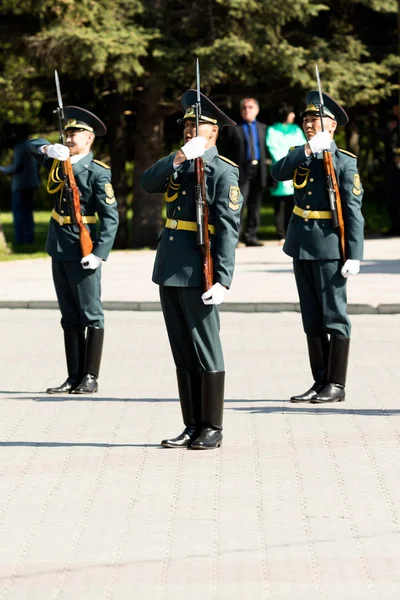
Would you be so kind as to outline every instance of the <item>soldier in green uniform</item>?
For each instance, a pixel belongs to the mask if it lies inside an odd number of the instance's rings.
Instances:
[[[51,144],[45,139],[33,139],[28,146],[34,157],[49,170],[48,191],[53,197],[53,205],[45,249],[52,258],[52,274],[61,314],[61,325],[63,329],[68,375],[66,381],[59,386],[47,389],[48,394],[68,393],[87,394],[97,392],[104,333],[104,316],[101,301],[101,262],[106,260],[113,245],[118,225],[118,214],[117,205],[111,182],[111,170],[107,165],[93,159],[91,148],[95,137],[106,134],[106,127],[95,115],[79,107],[69,106],[64,111],[67,122],[64,129],[65,144]],[[80,202],[83,221],[89,230],[94,246],[91,254],[82,258],[79,237],[79,227],[71,223],[74,208],[67,200],[64,190],[62,163],[70,157],[77,186],[81,194]],[[99,230],[96,224],[96,212],[100,220]]]
[[[218,307],[231,283],[234,269],[235,249],[238,239],[242,198],[238,184],[239,170],[235,164],[218,154],[216,143],[219,131],[223,126],[236,124],[205,96],[201,94],[201,115],[197,133],[193,106],[196,101],[196,90],[188,90],[182,97],[184,117],[177,122],[184,124],[184,147],[160,160],[144,172],[141,179],[142,188],[149,193],[164,193],[167,211],[167,220],[159,238],[152,280],[159,285],[162,308],[176,369],[180,403],[185,429],[179,436],[161,441],[163,447],[189,447],[193,449],[211,449],[221,446],[224,391],[224,363],[219,331],[220,327]],[[202,252],[197,245],[194,159],[201,156],[204,162],[206,194],[209,213],[209,228],[214,271],[213,286],[203,294]]]
[[[342,107],[324,93],[323,116],[324,132],[321,127],[319,92],[312,89],[306,96],[306,110],[302,113],[303,129],[307,139],[307,144],[291,149],[288,154],[273,166],[272,173],[277,181],[293,179],[295,204],[289,224],[283,251],[293,258],[294,271],[300,302],[303,325],[307,338],[309,357],[314,383],[307,392],[292,397],[291,402],[305,402],[320,403],[341,401],[345,400],[345,386],[349,351],[351,327],[347,312],[346,284],[348,275],[354,275],[359,272],[363,251],[363,237],[364,221],[361,210],[363,191],[357,168],[357,157],[348,152],[338,149],[333,139],[337,125],[345,125],[349,119]],[[325,178],[322,150],[331,151],[341,199],[346,241],[346,262],[341,261],[338,231],[333,228]]]

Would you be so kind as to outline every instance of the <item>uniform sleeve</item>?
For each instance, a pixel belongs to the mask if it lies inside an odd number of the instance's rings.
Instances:
[[[235,261],[235,251],[239,236],[240,216],[243,200],[238,184],[239,170],[229,166],[222,174],[217,186],[216,193],[215,218],[216,233],[214,259],[214,268],[215,282],[218,282],[228,288],[231,286],[233,276]]]
[[[345,228],[345,233],[348,259],[362,260],[363,256],[364,232],[364,219],[361,210],[362,206],[363,190],[357,168],[357,163],[356,159],[352,159],[346,162],[345,166],[341,169],[339,181],[340,197],[341,195],[343,217]]]
[[[284,181],[293,179],[293,175],[296,168],[300,166],[306,159],[305,151],[304,150],[304,146],[300,146],[289,151],[287,155],[274,164],[271,171],[274,178],[278,181]]]
[[[92,253],[106,261],[112,248],[118,228],[119,218],[117,203],[111,183],[111,170],[107,169],[103,169],[95,181],[93,191],[96,198],[96,208],[100,221],[100,227],[99,238]]]
[[[5,174],[10,175],[14,175],[18,172],[22,170],[22,155],[21,146],[19,143],[14,149],[13,160],[12,164],[6,167],[1,167],[1,171]]]
[[[173,164],[176,152],[158,161],[144,172],[141,177],[140,184],[143,190],[149,193],[160,193],[165,191],[165,186],[168,179],[175,171]]]
[[[48,145],[51,143],[49,141],[43,138],[38,138],[31,140],[26,143],[26,147],[35,159],[49,170],[52,167],[53,159],[44,154],[40,152],[40,148],[46,145]]]

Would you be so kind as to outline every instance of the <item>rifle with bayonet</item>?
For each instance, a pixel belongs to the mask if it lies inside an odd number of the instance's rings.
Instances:
[[[205,178],[204,169],[204,163],[203,158],[199,157],[195,159],[195,176],[196,180],[195,189],[196,214],[197,232],[197,243],[202,251],[203,267],[203,283],[204,291],[208,291],[213,286],[213,263],[211,253],[211,246],[208,223],[208,206],[206,198]],[[197,57],[196,62],[197,96],[195,107],[196,135],[199,135],[199,121],[201,114],[200,79],[200,75],[199,62]]]
[[[71,219],[71,224],[79,226],[79,237],[82,257],[85,257],[92,253],[93,243],[89,231],[83,222],[81,211],[80,196],[80,192],[76,184],[70,157],[66,161],[62,161],[63,177],[64,183],[62,192],[68,204],[69,212]],[[63,105],[59,80],[57,71],[55,69],[55,80],[58,102],[58,107],[54,112],[58,114],[60,134],[60,144],[64,144],[64,126],[65,122]]]
[[[323,150],[323,157],[326,185],[332,216],[333,227],[338,231],[340,246],[340,250],[343,263],[346,261],[346,244],[345,231],[340,193],[334,168],[332,154],[329,150]],[[320,108],[321,130],[324,131],[323,116],[323,110],[324,104],[318,67],[316,64],[316,75],[320,100]]]

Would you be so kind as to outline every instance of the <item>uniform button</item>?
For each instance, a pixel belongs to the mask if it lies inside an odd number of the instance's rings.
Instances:
[[[186,193],[186,190],[182,190],[182,195],[186,195],[187,191]]]
[[[311,183],[314,182],[314,178],[310,178],[309,180]]]
[[[181,210],[181,207],[178,206],[177,209],[180,210]]]
[[[62,209],[61,213],[64,214],[64,211]]]
[[[174,239],[173,235],[172,237],[171,235],[169,238],[170,241],[173,241]]]
[[[303,220],[306,222],[308,222],[309,219],[307,218]]]
[[[308,195],[312,195],[312,191],[308,191]]]
[[[307,205],[306,208],[308,211],[310,209],[310,205]]]
[[[63,202],[66,202],[66,199],[64,197]]]

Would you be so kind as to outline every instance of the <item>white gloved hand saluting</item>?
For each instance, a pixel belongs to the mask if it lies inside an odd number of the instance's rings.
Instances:
[[[346,278],[350,275],[355,275],[359,273],[360,269],[360,261],[358,260],[351,259],[347,259],[343,266],[341,270],[341,273],[344,278]]]
[[[316,154],[324,150],[328,150],[330,147],[332,141],[330,133],[326,131],[322,132],[319,132],[307,142],[313,154]]]
[[[47,146],[47,155],[51,158],[62,161],[66,161],[70,156],[70,150],[67,146],[57,143],[56,144]]]
[[[207,292],[203,293],[201,297],[205,305],[217,305],[221,304],[224,300],[226,289],[224,286],[217,282],[210,288]]]
[[[87,256],[82,258],[81,260],[81,264],[84,270],[85,269],[90,269],[94,270],[98,268],[101,264],[102,263],[102,259],[92,253]]]
[[[181,150],[185,155],[187,160],[191,160],[202,156],[205,151],[205,147],[207,142],[205,138],[201,136],[197,136],[188,141],[184,146],[182,146]]]

